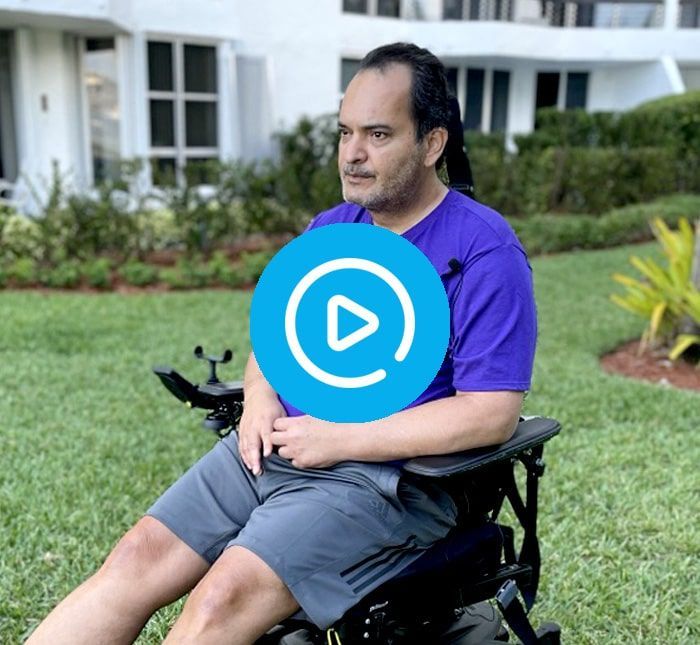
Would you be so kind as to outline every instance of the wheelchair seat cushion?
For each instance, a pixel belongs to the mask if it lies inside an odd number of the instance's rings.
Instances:
[[[476,526],[466,527],[458,526],[451,530],[449,534],[424,552],[422,556],[399,573],[393,581],[404,584],[409,578],[420,577],[434,577],[443,580],[447,577],[478,575],[498,566],[503,545],[503,534],[500,526],[493,522],[485,522]]]

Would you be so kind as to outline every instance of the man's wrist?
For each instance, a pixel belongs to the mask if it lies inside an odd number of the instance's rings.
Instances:
[[[270,402],[279,402],[277,394],[269,385],[266,381],[261,382],[255,382],[249,385],[244,385],[244,400],[247,402],[255,401]]]

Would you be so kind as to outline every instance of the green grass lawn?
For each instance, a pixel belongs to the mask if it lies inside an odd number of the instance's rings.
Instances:
[[[199,429],[200,416],[178,404],[149,372],[154,363],[172,364],[199,381],[205,367],[189,357],[198,342],[213,352],[231,346],[236,357],[222,374],[230,379],[240,377],[248,347],[247,315],[251,294],[220,291],[161,295],[80,295],[0,292],[0,643],[19,643],[58,600],[94,570],[120,535],[136,521],[159,493],[213,443],[210,435]],[[700,641],[699,528],[700,395],[602,374],[596,357],[625,339],[639,335],[643,323],[608,303],[612,271],[626,270],[630,248],[541,258],[534,261],[540,321],[539,349],[533,388],[525,411],[559,418],[565,429],[544,451],[549,470],[543,480],[540,513],[543,574],[535,619],[560,621],[566,643],[688,643]],[[157,614],[138,642],[159,643],[179,608],[177,604]],[[652,253],[649,246],[634,248],[637,253]]]

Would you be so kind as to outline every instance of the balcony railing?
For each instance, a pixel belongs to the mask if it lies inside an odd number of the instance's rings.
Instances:
[[[443,0],[443,19],[450,20],[485,21],[504,21],[560,27],[627,28],[656,28],[663,26],[664,14],[664,5],[662,0],[648,0],[644,2],[603,2],[595,0]],[[698,8],[700,0],[681,0],[679,24],[690,27],[698,26]]]

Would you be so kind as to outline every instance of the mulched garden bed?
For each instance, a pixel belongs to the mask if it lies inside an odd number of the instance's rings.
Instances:
[[[649,381],[662,385],[700,391],[700,368],[695,365],[683,360],[671,361],[667,358],[667,351],[649,350],[639,353],[639,341],[635,340],[624,344],[601,358],[601,364],[604,370],[610,373],[622,374],[630,377]]]

